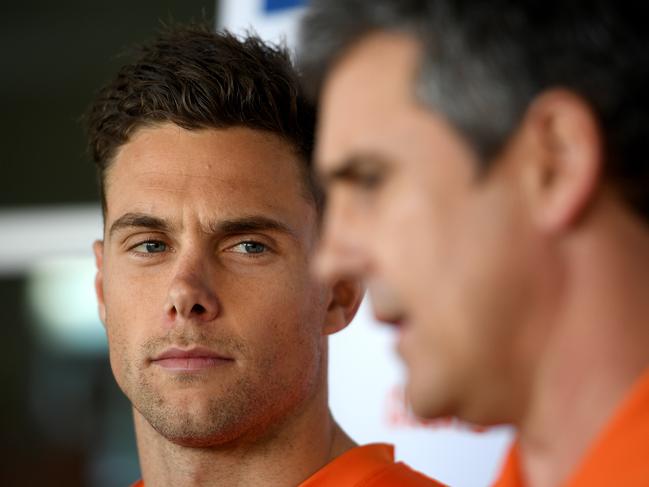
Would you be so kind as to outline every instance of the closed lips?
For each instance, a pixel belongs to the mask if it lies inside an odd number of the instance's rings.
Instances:
[[[166,369],[187,371],[194,370],[199,370],[234,361],[233,359],[219,354],[211,350],[200,347],[185,350],[177,348],[171,348],[166,350],[154,358],[151,362]]]

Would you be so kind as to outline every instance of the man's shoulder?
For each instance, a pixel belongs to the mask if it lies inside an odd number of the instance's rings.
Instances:
[[[404,486],[419,487],[443,487],[445,485],[413,469],[401,461],[386,467],[371,478],[367,479],[363,486],[372,487]]]
[[[319,487],[323,486],[350,487],[360,486],[367,487],[382,487],[395,486],[418,487],[442,487],[442,484],[412,469],[404,463],[394,461],[394,449],[392,445],[384,444],[372,444],[353,448],[331,462],[304,482],[300,487]]]

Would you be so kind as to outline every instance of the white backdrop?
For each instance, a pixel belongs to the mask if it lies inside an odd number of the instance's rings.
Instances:
[[[511,437],[510,431],[504,428],[478,433],[454,420],[439,421],[424,425],[406,411],[402,397],[405,374],[394,352],[394,338],[391,330],[374,322],[366,302],[349,328],[330,338],[330,400],[333,414],[346,431],[359,443],[388,442],[395,444],[397,457],[405,461],[415,468],[451,485],[458,487],[487,487],[494,478]],[[265,39],[275,41],[285,39],[291,47],[296,45],[298,20],[303,11],[303,0],[223,0],[217,2],[219,23],[218,28],[226,28],[239,34],[251,29]]]

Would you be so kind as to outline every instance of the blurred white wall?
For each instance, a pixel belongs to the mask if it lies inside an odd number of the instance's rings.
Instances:
[[[57,206],[0,209],[0,275],[20,275],[26,273],[35,265],[50,258],[58,258],[62,256],[81,256],[92,257],[92,242],[102,236],[102,227],[101,210],[99,205],[61,205]]]

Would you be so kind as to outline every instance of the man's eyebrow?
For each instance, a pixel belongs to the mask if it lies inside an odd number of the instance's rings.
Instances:
[[[125,228],[134,227],[141,227],[159,231],[169,231],[169,224],[163,219],[142,213],[126,213],[114,221],[111,226],[109,232],[109,236],[111,236],[116,232]]]
[[[363,175],[369,168],[374,169],[378,167],[383,168],[387,165],[385,158],[375,154],[356,154],[345,159],[338,163],[332,164],[333,168],[318,171],[318,177],[321,183],[326,187],[335,182],[342,181],[354,181]]]
[[[287,225],[278,220],[264,216],[248,216],[244,217],[221,220],[213,223],[209,226],[209,231],[213,233],[229,235],[251,233],[261,231],[275,231],[287,234],[297,239],[297,233]]]

